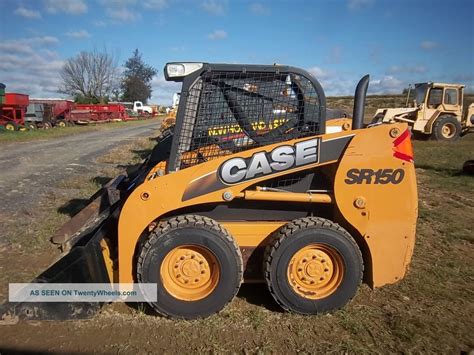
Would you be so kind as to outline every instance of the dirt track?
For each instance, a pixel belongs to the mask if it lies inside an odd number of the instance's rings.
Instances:
[[[60,252],[48,240],[54,231],[81,208],[98,187],[114,176],[118,168],[102,158],[110,152],[124,145],[124,151],[129,151],[132,144],[141,138],[156,136],[161,120],[137,122],[133,125],[112,127],[102,130],[80,133],[63,137],[53,137],[47,140],[6,143],[0,144],[0,219],[1,223],[0,236],[0,301],[6,298],[8,282],[25,282],[51,263]]]
[[[140,137],[152,136],[154,131],[160,126],[157,120],[147,121],[140,125],[90,132],[48,140],[10,143],[0,145],[0,216],[8,213],[17,207],[28,205],[31,209],[33,204],[39,203],[42,196],[47,195],[58,182],[76,174],[83,174],[93,170],[97,167],[96,158],[119,145]]]

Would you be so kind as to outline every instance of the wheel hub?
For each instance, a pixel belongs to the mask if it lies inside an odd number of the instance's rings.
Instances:
[[[456,130],[455,126],[451,123],[447,123],[442,127],[441,131],[442,135],[446,138],[450,138],[454,136]]]
[[[216,288],[219,278],[219,270],[217,260],[213,254],[205,248],[200,246],[180,246],[170,251],[164,259],[160,271],[163,285],[168,292],[175,297],[182,300],[195,301],[203,298],[210,294]]]
[[[294,254],[290,261],[288,269],[288,278],[291,286],[295,292],[306,298],[313,299],[317,299],[325,297],[334,292],[340,284],[342,280],[343,270],[343,262],[341,257],[337,251],[327,246],[314,244],[306,247],[300,250]]]

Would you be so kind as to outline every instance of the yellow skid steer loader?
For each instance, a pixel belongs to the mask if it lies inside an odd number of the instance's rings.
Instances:
[[[289,66],[192,63],[168,63],[164,70],[166,79],[183,83],[175,124],[163,132],[151,154],[133,176],[121,175],[110,182],[93,196],[89,205],[67,223],[53,236],[52,241],[63,248],[65,255],[37,278],[33,282],[62,283],[151,283],[157,285],[157,300],[149,303],[157,313],[168,317],[191,319],[208,316],[219,311],[235,297],[242,282],[264,282],[277,303],[285,310],[302,314],[313,314],[341,308],[353,298],[362,280],[374,288],[397,282],[405,276],[413,253],[417,215],[417,189],[410,136],[407,123],[389,123],[363,128],[364,100],[370,78],[363,77],[357,86],[352,122],[326,133],[326,105],[324,92],[317,80],[306,71]],[[4,304],[1,315],[24,319],[65,319],[90,317],[101,307],[98,303],[24,303]]]

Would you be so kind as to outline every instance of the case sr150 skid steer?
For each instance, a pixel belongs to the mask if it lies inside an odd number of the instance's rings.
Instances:
[[[51,240],[62,246],[65,255],[33,281],[52,283],[157,283],[157,300],[149,303],[157,313],[169,317],[190,319],[208,316],[222,309],[237,293],[242,282],[265,282],[272,296],[283,309],[302,314],[313,314],[340,308],[354,296],[362,280],[374,288],[396,282],[405,276],[413,252],[417,214],[417,190],[410,135],[406,123],[390,123],[364,128],[363,122],[364,104],[369,78],[365,76],[357,85],[352,124],[343,124],[338,132],[326,134],[326,112],[325,95],[318,81],[306,71],[288,66],[191,63],[168,63],[164,68],[166,80],[183,82],[175,125],[163,132],[150,155],[135,174],[118,176],[91,198],[91,203],[57,232]],[[89,317],[102,306],[97,303],[24,303],[5,304],[2,314],[22,319],[64,319]]]

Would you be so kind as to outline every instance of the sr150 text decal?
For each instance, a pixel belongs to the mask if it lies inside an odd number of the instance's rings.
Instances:
[[[347,177],[344,181],[348,184],[399,184],[404,178],[406,172],[402,169],[381,169],[377,170],[367,169],[350,169],[347,173]]]

